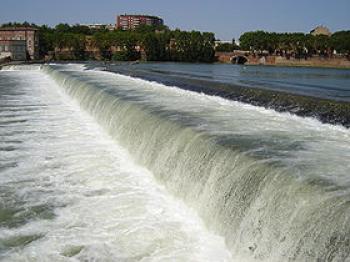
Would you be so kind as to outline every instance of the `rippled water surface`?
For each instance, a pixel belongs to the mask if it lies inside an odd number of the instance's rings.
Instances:
[[[276,90],[290,93],[317,97],[350,102],[350,70],[319,68],[302,68],[284,67],[262,66],[243,66],[227,64],[193,64],[171,63],[142,63],[140,64],[111,66],[111,70],[139,70],[151,73],[161,74],[164,78],[172,77],[190,80],[193,79],[244,86],[272,90]]]

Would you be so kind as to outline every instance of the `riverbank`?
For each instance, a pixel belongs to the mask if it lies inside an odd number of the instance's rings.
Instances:
[[[330,58],[319,56],[308,57],[307,59],[302,58],[300,59],[292,57],[270,55],[264,56],[255,55],[247,54],[247,52],[236,51],[236,52],[216,52],[216,58],[219,63],[235,63],[237,58],[241,58],[242,63],[244,62],[245,65],[262,65],[277,66],[300,67],[304,67],[327,68],[331,68],[350,69],[350,59],[346,57],[332,57]]]
[[[256,57],[248,56],[249,60],[243,65],[256,66],[264,66],[287,67],[295,67],[318,68],[343,69],[350,69],[350,60],[343,58],[336,59],[336,58],[329,59],[321,58],[311,58],[307,60],[301,59],[288,59],[281,57],[270,57],[268,56],[263,59],[260,57]],[[61,60],[46,61],[42,60],[34,61],[13,61],[9,62],[0,60],[0,69],[4,66],[12,65],[29,64],[40,64],[53,62],[58,63],[87,63],[91,62],[106,63],[102,61],[90,60]],[[217,58],[217,63],[222,64],[232,64],[232,53],[221,54],[216,56]],[[130,61],[131,64],[137,63],[141,62],[139,60],[135,61]],[[118,61],[108,61],[108,63],[118,63]],[[120,61],[119,63],[128,63]],[[192,64],[198,64],[196,63],[189,63]],[[141,61],[147,63],[147,61]],[[151,62],[157,62],[156,60]],[[158,63],[163,63],[159,61]]]
[[[271,56],[273,57],[268,57],[267,56],[265,65],[286,66],[299,67],[303,67],[336,68],[341,68],[350,69],[350,60],[344,57],[325,58],[323,57],[313,57],[306,59],[301,59],[293,58],[287,59],[286,57],[276,56]],[[260,64],[261,60],[262,59],[256,58],[249,61],[249,64],[253,65]]]

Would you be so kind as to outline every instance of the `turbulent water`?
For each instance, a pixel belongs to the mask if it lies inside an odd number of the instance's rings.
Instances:
[[[156,183],[150,171],[135,164],[126,151],[102,131],[92,118],[81,110],[50,77],[41,71],[0,71],[0,257],[5,261],[69,261],[118,261],[216,261],[229,261],[230,256],[225,246],[223,239],[207,232],[199,218],[181,202],[172,198],[164,189]]]
[[[248,105],[139,79],[97,70],[86,70],[83,65],[48,65],[13,68],[0,72],[0,195],[0,257],[9,260],[39,260],[162,261],[350,261],[350,130],[341,127],[323,124],[312,118],[304,118]]]

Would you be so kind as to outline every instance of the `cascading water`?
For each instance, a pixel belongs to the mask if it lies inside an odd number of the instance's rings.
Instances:
[[[349,190],[350,181],[349,176],[349,134],[348,130],[321,124],[314,120],[278,114],[271,111],[196,94],[132,78],[100,72],[61,72],[51,69],[45,69],[56,81],[103,125],[116,140],[121,142],[138,162],[153,171],[159,181],[165,184],[170,191],[198,210],[210,228],[223,235],[233,254],[241,259],[274,260],[279,261],[284,259],[305,260],[316,259],[341,261],[349,256],[350,219]]]
[[[350,132],[345,128],[323,124],[313,119],[278,113],[274,111],[182,90],[177,88],[106,72],[86,70],[78,66],[56,65],[43,67],[43,71],[58,83],[69,96],[73,98],[121,145],[126,148],[139,165],[147,167],[168,190],[198,212],[208,228],[224,237],[234,259],[242,261],[346,261],[350,254],[350,161]]]
[[[226,248],[223,239],[208,232],[199,218],[181,202],[174,199],[164,189],[155,182],[152,174],[146,169],[134,164],[127,152],[103,132],[95,122],[65,95],[50,77],[39,71],[19,70],[23,67],[0,71],[0,261],[7,261],[210,261],[230,261],[230,254]]]

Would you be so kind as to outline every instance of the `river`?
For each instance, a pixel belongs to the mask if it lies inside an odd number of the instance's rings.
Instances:
[[[149,73],[147,74],[156,73],[165,77],[174,77],[190,79],[212,81],[216,83],[223,83],[240,86],[270,90],[274,90],[297,94],[342,101],[350,102],[350,69],[344,69],[317,68],[295,67],[259,66],[244,66],[228,64],[202,64],[180,63],[141,63],[137,64],[124,64],[120,65],[116,64],[112,65],[112,69],[118,70],[121,66],[122,70],[143,71]]]
[[[342,126],[325,124],[312,117],[304,117],[172,86],[162,83],[100,70],[105,68],[91,64],[53,64],[5,67],[0,73],[0,258],[9,261],[347,261],[350,253],[350,130]],[[342,94],[332,94],[333,100],[346,100],[347,86],[340,80],[333,85],[346,89]]]
[[[350,128],[350,70],[344,70],[324,68],[308,68],[261,66],[244,66],[225,64],[194,64],[172,63],[124,63],[107,65],[106,70],[140,78],[192,91],[221,97],[232,100],[272,109],[279,112],[290,112],[300,116],[316,118],[322,122],[340,125]]]

